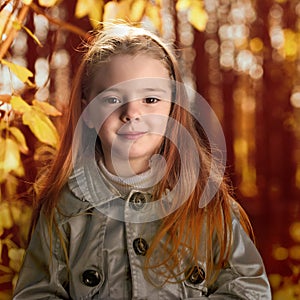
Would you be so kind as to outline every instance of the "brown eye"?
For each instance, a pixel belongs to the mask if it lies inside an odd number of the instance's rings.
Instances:
[[[152,97],[148,97],[144,99],[144,102],[148,104],[152,104],[156,103],[160,101],[158,98]]]

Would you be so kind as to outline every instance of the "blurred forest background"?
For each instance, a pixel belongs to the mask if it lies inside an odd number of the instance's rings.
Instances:
[[[58,144],[64,112],[68,109],[68,100],[72,78],[80,60],[81,52],[76,50],[82,41],[89,38],[88,32],[100,21],[121,19],[136,22],[174,43],[179,51],[185,82],[199,92],[211,105],[222,124],[227,144],[227,156],[228,172],[235,188],[236,196],[251,218],[257,238],[257,245],[263,257],[272,287],[274,299],[282,300],[300,299],[300,2],[296,0],[133,0],[108,1],[102,0],[0,0],[0,232],[0,299],[10,299],[17,277],[27,240],[32,204],[28,191],[45,157],[54,152]]]

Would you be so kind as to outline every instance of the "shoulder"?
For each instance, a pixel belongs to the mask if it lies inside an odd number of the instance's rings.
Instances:
[[[237,226],[241,228],[249,237],[252,241],[255,241],[255,237],[251,222],[246,212],[242,206],[235,200],[231,198],[231,207],[230,205],[233,224],[233,229],[237,227]]]

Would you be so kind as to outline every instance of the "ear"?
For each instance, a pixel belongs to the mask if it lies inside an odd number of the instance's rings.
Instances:
[[[82,99],[81,101],[82,105],[82,117],[85,123],[88,127],[92,129],[93,127],[94,129],[94,123],[93,125],[92,119],[89,113],[88,102],[86,99]]]

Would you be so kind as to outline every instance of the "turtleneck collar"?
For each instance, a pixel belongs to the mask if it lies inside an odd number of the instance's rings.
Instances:
[[[128,195],[132,189],[134,189],[146,192],[151,192],[155,183],[155,172],[153,166],[152,166],[146,171],[140,174],[135,175],[130,177],[122,177],[115,175],[108,171],[104,164],[103,160],[99,160],[99,166],[100,170],[105,179],[119,191],[122,196]]]

